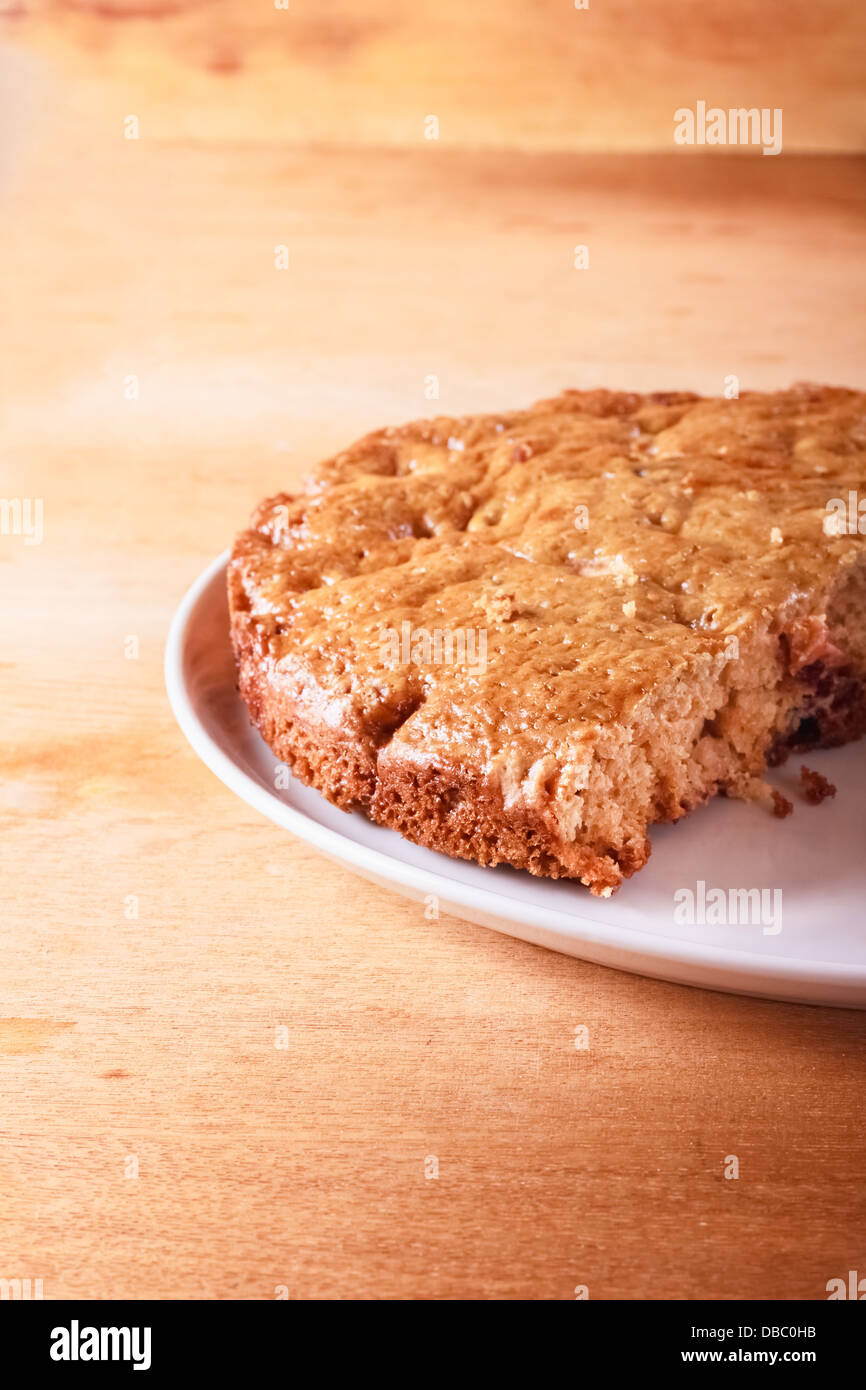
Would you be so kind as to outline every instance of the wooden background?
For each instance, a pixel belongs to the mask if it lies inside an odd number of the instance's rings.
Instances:
[[[443,146],[571,150],[669,150],[674,110],[703,98],[709,105],[783,108],[786,150],[861,151],[866,133],[864,75],[866,9],[856,0],[619,0],[589,0],[580,11],[572,0],[286,0],[287,9],[276,9],[273,0],[0,0],[11,38],[57,63],[78,80],[71,104],[104,113],[115,103],[125,113],[146,109],[153,134],[176,140],[416,145],[426,115],[438,115]]]
[[[0,494],[44,498],[44,543],[0,536],[2,736],[0,919],[0,1278],[43,1278],[45,1297],[310,1298],[570,1298],[584,1284],[592,1298],[824,1298],[827,1280],[865,1267],[863,1179],[864,1016],[708,994],[588,966],[416,908],[333,867],[234,800],[187,748],[164,699],[161,668],[165,631],[181,593],[265,493],[294,481],[315,459],[369,427],[425,413],[424,377],[438,375],[443,412],[519,403],[568,384],[719,389],[728,372],[759,388],[811,377],[863,386],[864,248],[863,95],[854,91],[861,6],[711,6],[596,4],[485,7],[478,23],[458,4],[301,6],[286,14],[239,6],[154,5],[164,18],[112,19],[121,5],[6,6],[0,182],[3,266]],[[698,157],[670,152],[669,111],[687,96],[786,105],[786,138],[829,155]],[[440,143],[424,142],[419,117],[440,110]],[[574,245],[590,247],[590,269],[573,269]],[[273,24],[296,25],[294,42],[274,42]],[[126,115],[139,115],[139,140],[123,139]],[[274,246],[289,247],[289,270],[274,269]],[[729,1154],[741,1163],[737,1182],[722,1175]]]

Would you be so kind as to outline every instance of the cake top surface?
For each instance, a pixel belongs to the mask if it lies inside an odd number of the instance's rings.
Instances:
[[[314,717],[380,742],[391,736],[420,753],[447,746],[453,755],[494,764],[523,744],[527,761],[564,743],[571,749],[611,724],[641,717],[654,690],[690,671],[714,671],[729,658],[730,641],[762,622],[787,638],[794,669],[822,656],[822,605],[863,545],[856,508],[866,486],[866,395],[851,390],[803,385],[774,394],[748,393],[729,401],[684,393],[567,392],[522,411],[482,416],[431,419],[372,433],[319,466],[301,496],[278,494],[261,505],[235,546],[231,563],[263,656]]]

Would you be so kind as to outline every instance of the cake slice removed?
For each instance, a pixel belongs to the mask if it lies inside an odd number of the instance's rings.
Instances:
[[[771,799],[762,774],[790,750],[843,742],[866,732],[866,548],[858,527],[859,498],[866,495],[866,397],[850,390],[801,387],[724,402],[680,394],[568,393],[519,413],[426,421],[374,433],[319,467],[302,496],[279,495],[262,504],[235,544],[229,569],[229,601],[241,693],[258,728],[280,761],[342,808],[356,807],[417,843],[484,864],[507,863],[540,875],[576,878],[605,895],[647,861],[651,824],[676,819],[715,793]]]

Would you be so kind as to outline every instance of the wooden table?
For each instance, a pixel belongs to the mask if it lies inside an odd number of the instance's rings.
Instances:
[[[168,621],[184,589],[241,524],[253,503],[365,428],[426,413],[425,378],[438,377],[441,412],[519,403],[567,384],[720,389],[728,373],[757,388],[809,377],[864,386],[864,166],[852,158],[719,158],[333,146],[163,133],[123,139],[128,103],[66,102],[63,80],[22,53],[7,61],[31,105],[4,171],[2,495],[44,499],[44,542],[2,535],[3,683],[0,1276],[43,1278],[45,1297],[310,1298],[573,1298],[579,1285],[594,1299],[824,1298],[827,1280],[865,1267],[863,1178],[864,1016],[704,993],[583,964],[414,907],[335,868],[236,801],[197,760],[175,726],[164,695],[161,660]],[[589,246],[589,270],[573,268],[575,244]],[[739,1179],[724,1178],[726,1156],[739,1157]],[[288,246],[288,270],[274,268],[278,245]]]

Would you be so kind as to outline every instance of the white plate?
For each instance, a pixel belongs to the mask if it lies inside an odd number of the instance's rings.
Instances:
[[[489,870],[416,847],[392,831],[375,826],[359,813],[345,814],[292,778],[287,790],[275,791],[276,759],[252,727],[235,688],[224,581],[227,555],[222,555],[194,583],[175,614],[166,648],[166,684],[173,711],[191,745],[211,770],[242,799],[281,826],[367,878],[419,901],[434,895],[440,909],[531,942],[595,962],[687,984],[798,1001],[866,1007],[866,742],[808,756],[808,764],[824,772],[838,786],[838,796],[813,809],[791,792],[796,814],[776,821],[761,806],[719,799],[677,824],[653,831],[653,855],[647,867],[608,900],[594,898],[578,884],[537,879],[506,867]],[[781,931],[765,931],[761,922],[736,921],[730,908],[726,925],[679,924],[675,919],[675,893],[688,889],[698,898],[698,881],[729,896],[730,889],[766,889],[767,926],[779,923],[772,906],[781,902]],[[798,759],[775,775],[776,785],[789,790],[800,772]]]

